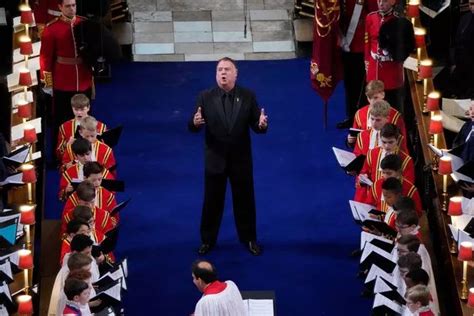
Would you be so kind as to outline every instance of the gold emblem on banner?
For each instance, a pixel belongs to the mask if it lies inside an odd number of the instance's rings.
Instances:
[[[311,73],[315,78],[321,88],[325,88],[326,87],[331,88],[332,86],[332,76],[327,76],[321,72],[320,71],[318,64],[315,62],[311,62],[310,69]]]

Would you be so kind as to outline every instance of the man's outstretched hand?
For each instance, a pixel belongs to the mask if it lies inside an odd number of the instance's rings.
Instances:
[[[265,115],[265,111],[262,107],[259,119],[259,123],[258,125],[259,129],[266,129],[268,126],[268,117],[269,116]]]
[[[195,127],[199,127],[205,124],[205,120],[203,119],[201,111],[201,107],[198,107],[197,111],[194,116],[193,121],[193,123]]]

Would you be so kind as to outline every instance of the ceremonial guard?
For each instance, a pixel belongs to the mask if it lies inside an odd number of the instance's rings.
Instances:
[[[346,99],[346,119],[337,125],[338,128],[348,128],[350,127],[356,111],[361,107],[365,101],[364,93],[365,81],[364,54],[364,42],[365,22],[367,14],[373,11],[377,10],[377,0],[343,0],[342,3],[340,24],[341,28],[341,37],[342,58],[344,73],[344,84]]]
[[[71,100],[72,96],[78,93],[84,93],[90,98],[92,90],[92,68],[88,65],[84,63],[81,57],[79,57],[74,36],[74,27],[85,19],[76,15],[76,5],[75,0],[63,0],[59,7],[61,11],[61,16],[48,23],[42,35],[42,42],[40,56],[41,78],[44,80],[45,88],[52,88],[53,92],[53,100],[54,104],[53,127],[57,131],[61,123],[68,119],[74,118],[71,108]]]
[[[410,22],[404,18],[400,17],[393,9],[396,0],[381,0],[378,2],[379,10],[368,14],[366,19],[365,46],[366,81],[376,80],[380,80],[384,82],[385,90],[385,98],[391,106],[400,111],[402,109],[404,94],[404,82],[403,63],[414,48],[414,33],[413,28]]]

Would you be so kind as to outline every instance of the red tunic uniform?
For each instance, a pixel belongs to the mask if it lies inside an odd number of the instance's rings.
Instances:
[[[364,53],[364,42],[365,22],[367,14],[378,9],[377,0],[365,0],[363,4],[359,19],[356,27],[354,33],[354,35],[349,47],[350,52],[359,53]],[[344,34],[347,34],[353,14],[355,6],[358,1],[356,0],[347,0],[343,1],[344,9],[342,12],[340,23]]]
[[[365,59],[367,66],[366,82],[373,80],[380,80],[384,82],[386,91],[402,87],[404,82],[403,63],[391,60],[392,59],[388,52],[379,48],[379,44],[378,40],[380,27],[389,20],[399,18],[391,11],[383,16],[381,12],[377,11],[369,13],[366,18],[365,33]]]
[[[33,11],[35,16],[35,22],[38,24],[45,24],[49,22],[53,19],[60,16],[61,12],[59,9],[57,0],[39,0],[35,1],[29,1],[34,2],[32,6]]]
[[[353,128],[366,130],[370,128],[367,123],[369,120],[369,104],[357,110],[355,115],[353,124]],[[391,123],[399,127],[400,131],[402,135],[406,136],[406,130],[405,123],[401,115],[402,114],[392,107],[390,107],[389,114],[388,123]]]
[[[57,159],[61,159],[63,155],[68,142],[70,138],[74,136],[79,125],[77,123],[75,119],[71,119],[63,123],[59,128],[56,150]],[[98,121],[97,128],[97,134],[101,134],[108,129],[104,123]]]
[[[115,167],[116,163],[112,149],[106,144],[99,141],[96,141],[92,146],[93,154],[95,157],[95,161],[99,162],[102,165],[107,169],[112,169],[110,168]],[[72,151],[71,145],[68,145],[63,155],[61,163],[64,165],[71,162],[75,160],[74,155]],[[115,172],[112,172],[115,177]]]
[[[114,218],[110,216],[108,211],[95,207],[92,210],[94,221],[95,219],[95,226],[94,228],[96,232],[104,234],[115,227],[117,223]],[[66,231],[67,226],[68,222],[72,219],[72,209],[67,212],[63,212],[62,219],[61,232],[62,236]]]
[[[356,141],[355,147],[353,153],[357,156],[362,155],[367,155],[369,150],[379,146],[380,133],[376,136],[374,144],[370,143],[371,138],[376,131],[371,128],[363,131],[358,134]],[[398,144],[400,149],[405,152],[408,152],[405,136],[401,135],[400,137],[399,144]]]
[[[388,210],[389,206],[386,202],[382,200],[382,184],[385,179],[381,178],[374,183],[371,189],[371,194],[369,194],[368,199],[365,203],[373,205],[376,205],[377,209],[384,212]],[[415,204],[415,210],[419,216],[423,215],[422,214],[422,205],[420,196],[416,187],[413,183],[405,179],[402,179],[402,195],[408,197],[412,198]]]
[[[64,202],[67,198],[67,192],[65,191],[67,186],[71,183],[73,179],[84,180],[83,174],[80,170],[81,166],[77,163],[65,170],[61,175],[59,187],[58,198]],[[114,176],[105,168],[103,174],[103,179],[107,179],[114,180]]]
[[[360,173],[363,174],[367,174],[368,178],[375,182],[381,178],[382,178],[382,173],[380,169],[381,162],[384,157],[383,151],[381,147],[377,147],[368,151],[366,159]],[[413,183],[415,180],[415,173],[413,161],[409,155],[402,151],[398,151],[397,153],[400,157],[402,161],[402,174],[403,178]],[[366,200],[370,190],[370,187],[365,186],[361,186],[357,177],[356,180],[356,191],[354,199],[356,201],[362,202]]]
[[[108,212],[110,212],[116,206],[116,202],[115,195],[109,191],[101,187],[99,187],[96,191],[95,206]],[[63,214],[67,214],[72,213],[73,209],[79,204],[79,199],[76,192],[70,195],[66,202],[63,210]]]
[[[53,83],[53,90],[68,91],[86,91],[92,87],[92,71],[91,67],[83,63],[81,58],[78,56],[74,39],[73,30],[73,26],[79,24],[84,18],[77,16],[70,20],[62,15],[48,24],[43,33],[41,42],[40,59],[41,77],[44,78],[44,72],[48,72],[52,73]]]

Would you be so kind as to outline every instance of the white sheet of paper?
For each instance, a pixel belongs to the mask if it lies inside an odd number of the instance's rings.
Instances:
[[[470,235],[464,231],[463,230],[459,230],[458,246],[458,250],[459,250],[461,243],[467,241],[473,243],[474,243],[474,239],[470,237]]]
[[[2,186],[8,184],[23,184],[22,177],[22,173],[17,173],[19,174],[15,174],[7,178],[2,182],[0,182],[0,186]]]
[[[367,184],[365,185],[371,186],[373,185],[373,181],[372,180],[368,178],[368,176],[361,174],[363,175],[359,175],[359,179],[360,183]]]
[[[366,278],[365,283],[368,283],[375,279],[378,276],[382,277],[390,282],[390,283],[395,284],[393,275],[390,274],[383,270],[377,266],[376,265],[372,265],[371,268],[370,268]]]
[[[33,70],[35,71],[40,69],[40,62],[39,57],[35,57],[28,60],[28,69]],[[20,69],[25,68],[26,68],[26,64],[24,60],[13,65],[13,72],[19,72]]]
[[[24,56],[20,54],[20,49],[18,48],[13,51],[13,63],[17,63],[24,60]],[[41,47],[41,41],[37,41],[39,42],[32,43],[33,50],[33,54],[28,57],[32,58],[30,57],[35,57],[39,55]]]
[[[453,225],[455,228],[463,230],[468,224],[469,222],[473,217],[474,216],[464,214],[463,215],[457,216],[453,216],[451,217],[451,221]]]
[[[41,117],[28,121],[25,123],[20,124],[16,125],[11,128],[11,137],[12,141],[18,140],[22,138],[23,138],[24,130],[24,126],[27,124],[33,125],[37,134],[39,134],[42,132],[41,125]]]
[[[11,97],[12,103],[14,109],[17,110],[17,106],[16,105],[20,99],[24,99],[24,92],[20,92],[15,94]],[[33,95],[32,91],[27,91],[27,102],[33,102]]]
[[[439,14],[445,10],[450,5],[451,1],[449,0],[445,0],[442,5],[440,9],[437,11],[432,10],[429,8],[420,3],[419,7],[422,12],[423,12],[432,18],[434,18]]]
[[[383,257],[392,261],[393,256],[393,252],[391,253],[389,253],[382,249],[370,243],[367,243],[365,246],[361,256],[360,263],[362,263],[370,254],[370,253],[374,252],[382,256]],[[395,251],[395,247],[394,250],[392,251]]]
[[[369,232],[362,231],[361,234],[361,240],[360,249],[362,250],[365,246],[365,244],[375,239],[380,240],[388,244],[392,244],[393,246],[393,241],[384,237],[369,233]]]
[[[473,215],[474,217],[474,199],[467,199],[469,198],[462,197],[462,203],[461,201],[462,206],[462,210],[464,214],[469,215]]]
[[[396,312],[402,314],[403,312],[403,306],[391,300],[380,294],[376,294],[375,297],[374,301],[373,308],[384,305]]]
[[[23,87],[18,85],[19,81],[19,74],[18,72],[14,72],[8,75],[7,76],[8,92],[17,91],[23,89]],[[36,86],[38,83],[38,79],[36,74],[36,70],[31,70],[30,68],[30,71],[32,79],[32,86]]]
[[[374,289],[374,293],[380,293],[390,291],[394,290],[387,284],[387,283],[384,279],[379,276],[377,276],[375,283]]]
[[[441,114],[443,127],[448,130],[453,132],[458,133],[461,129],[464,123],[465,122],[453,116],[447,114],[443,111],[440,111]]]
[[[0,265],[0,271],[1,271],[11,279],[13,280],[13,278],[10,261],[6,259],[4,263]],[[1,287],[0,289],[0,293],[3,292]],[[8,286],[7,287],[8,289]]]
[[[21,21],[21,17],[19,16],[13,18],[13,22],[14,32],[16,33],[20,32],[24,30],[24,25],[19,21]],[[33,22],[30,26],[30,28],[36,26],[34,13],[33,15]]]
[[[1,7],[0,10],[0,25],[7,25],[6,17],[6,13],[5,8]]]
[[[332,147],[334,153],[337,160],[341,167],[345,167],[356,158],[356,155],[354,153],[347,151],[334,147]]]
[[[438,157],[442,157],[443,155],[443,151],[435,147],[431,144],[428,144],[429,149],[433,151]]]
[[[269,299],[246,299],[248,300],[244,300],[244,304],[248,307],[248,315],[251,316],[272,316],[274,315],[273,304],[273,300]]]
[[[349,203],[354,217],[354,211],[357,215],[358,216],[353,218],[360,221],[364,221],[368,219],[373,220],[377,220],[370,217],[368,212],[375,208],[372,205],[355,201],[349,199]]]
[[[405,68],[411,70],[415,72],[418,72],[418,60],[415,58],[410,56],[404,61],[403,66]]]
[[[466,112],[469,108],[471,103],[471,99],[458,99],[442,98],[442,108],[445,113],[446,114],[452,116],[464,118],[467,118]]]

